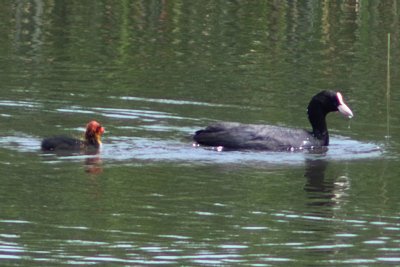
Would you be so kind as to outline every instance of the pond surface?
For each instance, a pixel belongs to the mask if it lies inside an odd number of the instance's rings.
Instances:
[[[2,266],[68,266],[86,265],[119,266],[361,266],[400,265],[400,127],[399,26],[398,1],[155,1],[36,1],[0,2],[0,185],[0,260]],[[267,124],[310,129],[305,110],[311,97],[322,89],[340,90],[356,116],[350,120],[331,113],[327,118],[332,142],[327,150],[284,152],[252,151],[225,151],[193,145],[191,137],[195,131],[215,121]],[[93,119],[102,123],[106,130],[100,152],[96,155],[43,153],[39,150],[42,138],[54,135],[82,136],[86,123]],[[387,58],[388,32],[391,36],[390,62]]]

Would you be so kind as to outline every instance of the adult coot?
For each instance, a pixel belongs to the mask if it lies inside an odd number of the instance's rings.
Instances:
[[[42,151],[76,151],[88,149],[98,149],[101,144],[101,136],[104,132],[104,128],[96,121],[90,121],[86,127],[86,131],[84,136],[84,140],[77,139],[69,137],[63,136],[57,136],[44,139],[41,144]]]
[[[328,91],[322,91],[312,97],[307,109],[308,117],[312,127],[312,131],[283,127],[264,125],[246,124],[223,122],[213,124],[204,129],[197,131],[193,137],[196,142],[201,145],[226,148],[229,149],[252,149],[277,151],[315,148],[329,145],[329,136],[326,121],[326,116],[329,112],[338,111],[349,118],[353,117],[353,114],[349,107],[345,104],[342,96],[340,92]]]

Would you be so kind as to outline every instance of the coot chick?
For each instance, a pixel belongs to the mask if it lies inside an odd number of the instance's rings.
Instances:
[[[104,132],[104,128],[96,121],[90,121],[86,127],[86,131],[84,136],[84,140],[77,139],[65,136],[57,136],[44,139],[41,144],[42,151],[78,151],[88,149],[92,149],[97,150],[101,145],[101,136]]]
[[[224,122],[216,123],[196,132],[193,138],[198,144],[206,146],[220,147],[228,149],[250,149],[279,151],[317,148],[329,145],[329,136],[326,121],[326,116],[329,112],[338,111],[349,118],[353,117],[353,114],[349,107],[345,104],[342,96],[340,92],[328,91],[322,91],[312,97],[307,110],[309,120],[312,127],[312,131],[284,127],[265,125],[245,124]]]

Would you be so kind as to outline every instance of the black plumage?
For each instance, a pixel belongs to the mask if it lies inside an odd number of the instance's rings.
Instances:
[[[329,146],[329,136],[326,121],[326,115],[330,112],[338,111],[350,118],[353,114],[349,107],[344,103],[342,95],[338,92],[330,91],[322,91],[314,96],[309,103],[307,111],[309,120],[312,127],[311,131],[286,127],[266,125],[246,124],[227,122],[216,123],[196,132],[193,138],[198,144],[207,146],[220,147],[231,149],[247,149],[270,150],[277,151],[299,149],[307,149],[325,146]]]

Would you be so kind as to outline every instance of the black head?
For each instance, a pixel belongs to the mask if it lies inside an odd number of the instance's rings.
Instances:
[[[330,112],[333,112],[338,111],[345,116],[349,118],[353,117],[353,114],[349,107],[346,105],[340,92],[337,92],[329,90],[324,90],[315,95],[311,100],[309,106],[309,116],[310,114],[310,108],[314,106],[314,107],[318,107],[319,111],[324,116]]]
[[[322,145],[327,146],[329,143],[329,138],[328,131],[325,118],[328,113],[338,111],[349,118],[353,117],[353,114],[349,107],[345,104],[342,96],[340,92],[330,91],[321,91],[312,98],[308,106],[308,115],[312,128],[312,132],[315,137],[320,140]]]

